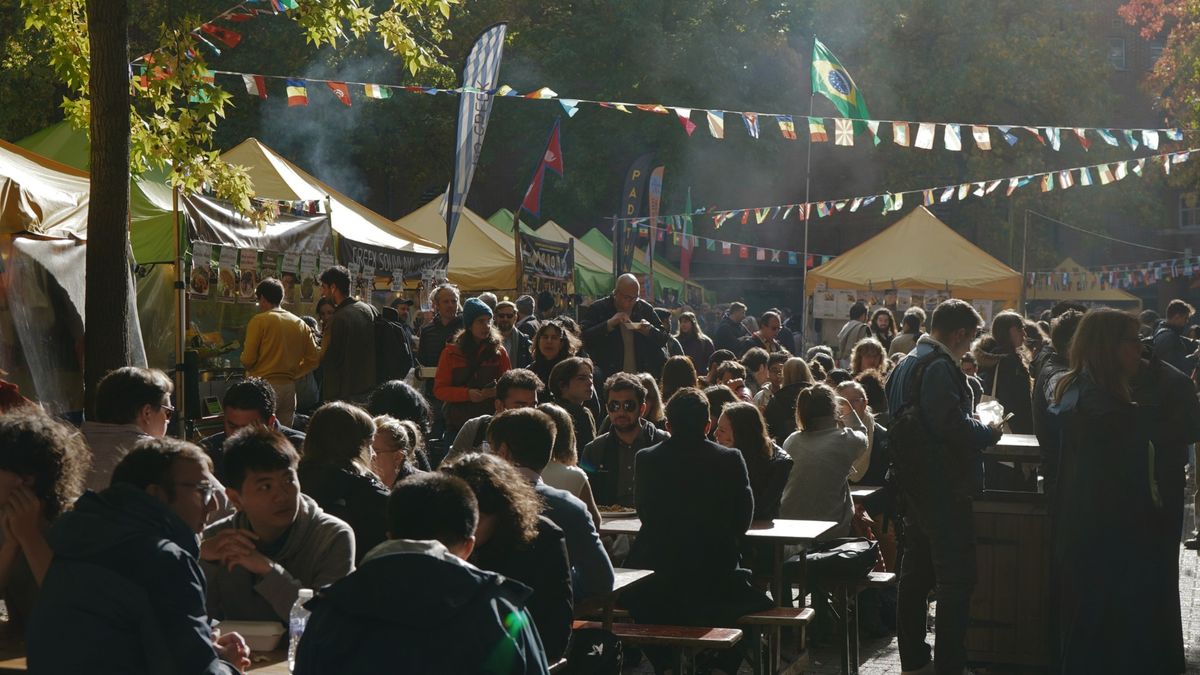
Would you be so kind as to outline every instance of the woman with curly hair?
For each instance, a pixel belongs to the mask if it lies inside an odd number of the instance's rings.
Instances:
[[[385,415],[404,423],[412,435],[415,443],[413,457],[416,469],[423,471],[432,470],[425,443],[432,427],[433,413],[428,402],[420,391],[402,380],[392,380],[380,384],[368,397],[367,411],[374,417]]]
[[[578,339],[557,320],[543,321],[535,333],[531,342],[531,351],[533,360],[529,368],[544,382],[548,382],[552,369],[560,362],[565,359],[576,355],[580,345]]]
[[[453,439],[467,420],[495,412],[496,384],[499,378],[511,368],[509,356],[502,344],[502,338],[492,322],[493,310],[478,298],[471,298],[464,303],[463,314],[464,327],[442,351],[438,363],[433,392],[436,399],[445,403],[445,438]]]
[[[891,362],[887,359],[885,346],[877,338],[869,337],[861,340],[855,344],[851,353],[851,375],[857,375],[862,372],[874,369],[886,374]]]
[[[45,535],[49,527],[82,494],[89,461],[89,452],[81,437],[74,429],[52,418],[33,405],[9,410],[0,420],[0,523],[3,533],[3,542],[0,546],[0,596],[6,601],[11,623],[21,627],[28,616],[52,558],[52,552]]]
[[[476,532],[476,547],[469,560],[479,567],[520,581],[534,590],[527,606],[541,636],[548,662],[557,662],[565,653],[573,619],[573,601],[571,576],[563,532],[548,519],[540,515],[542,505],[532,485],[524,479],[514,466],[494,455],[470,453],[452,460],[440,470],[463,480],[471,487],[479,503],[479,520]]]
[[[302,491],[311,497],[327,512],[345,521],[354,529],[357,563],[373,548],[386,539],[387,527],[386,507],[389,489],[372,470],[374,450],[372,446],[376,433],[375,423],[364,410],[348,403],[338,401],[325,404],[312,415],[298,468],[298,476]]]

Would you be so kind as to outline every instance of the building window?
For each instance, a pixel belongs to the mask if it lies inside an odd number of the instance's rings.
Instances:
[[[1153,70],[1157,62],[1162,55],[1164,47],[1162,40],[1153,40],[1148,43],[1147,47],[1146,70],[1149,71]]]
[[[1182,193],[1179,198],[1179,227],[1182,229],[1200,229],[1200,193]]]
[[[1127,70],[1126,52],[1126,44],[1124,38],[1116,37],[1110,37],[1109,42],[1108,61],[1116,70],[1121,71]]]

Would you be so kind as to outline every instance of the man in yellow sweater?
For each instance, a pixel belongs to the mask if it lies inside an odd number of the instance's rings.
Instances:
[[[296,404],[295,381],[315,368],[320,364],[320,352],[312,332],[299,317],[279,307],[284,293],[282,282],[273,278],[266,278],[258,284],[255,293],[260,312],[249,321],[241,359],[248,375],[265,379],[275,390],[277,398],[276,416],[281,424],[288,426],[292,425]]]

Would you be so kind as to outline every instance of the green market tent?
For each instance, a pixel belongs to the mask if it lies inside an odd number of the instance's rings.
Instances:
[[[679,303],[686,303],[687,294],[685,289],[689,287],[704,290],[702,286],[694,282],[685,281],[680,273],[675,267],[659,256],[654,257],[653,279],[656,297],[661,297],[664,289],[674,290],[678,295]],[[580,239],[586,244],[611,260],[613,255],[613,246],[611,240],[593,227]],[[645,250],[636,248],[632,268],[634,274],[642,276],[650,273],[650,268],[645,263]]]
[[[575,272],[576,292],[583,296],[599,297],[610,293],[613,286],[612,265],[611,260],[579,239],[574,237],[554,221],[548,221],[536,230],[521,222],[522,231],[548,240],[563,243],[574,240]],[[489,223],[511,236],[512,228],[512,212],[506,209],[500,209],[488,219]]]

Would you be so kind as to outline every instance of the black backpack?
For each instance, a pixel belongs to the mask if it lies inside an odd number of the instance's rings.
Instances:
[[[950,358],[936,350],[916,363],[910,384],[911,390],[900,409],[894,412],[888,428],[888,443],[892,456],[891,477],[901,489],[907,491],[920,488],[919,480],[927,474],[925,465],[933,459],[931,451],[934,445],[921,417],[920,402],[922,383],[927,367],[940,358]]]
[[[377,382],[404,379],[412,368],[414,362],[411,347],[407,333],[397,314],[389,308],[377,315],[374,322]]]

